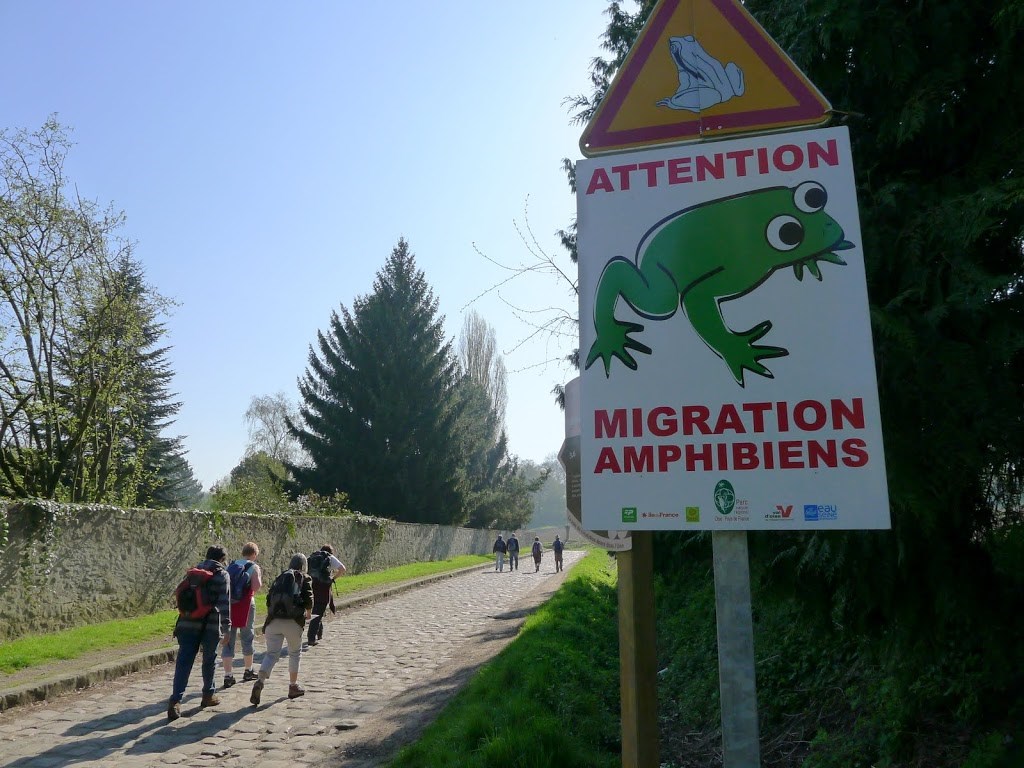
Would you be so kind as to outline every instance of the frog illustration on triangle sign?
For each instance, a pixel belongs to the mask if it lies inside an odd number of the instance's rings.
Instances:
[[[720,305],[752,293],[777,270],[792,266],[796,278],[802,281],[805,270],[820,281],[822,277],[819,261],[842,266],[847,263],[835,252],[856,247],[846,239],[842,228],[826,211],[827,189],[813,180],[791,187],[770,187],[709,201],[673,213],[651,227],[639,241],[634,262],[620,256],[611,259],[602,270],[595,296],[593,315],[596,338],[585,360],[587,370],[599,359],[610,377],[613,357],[633,371],[638,367],[632,352],[650,354],[652,349],[630,336],[645,329],[642,324],[616,319],[615,310],[620,296],[640,317],[658,321],[672,317],[680,306],[694,330],[712,351],[722,359],[737,384],[743,387],[746,370],[769,379],[775,377],[760,361],[788,355],[787,348],[755,344],[773,329],[769,319],[739,333],[727,327]]]

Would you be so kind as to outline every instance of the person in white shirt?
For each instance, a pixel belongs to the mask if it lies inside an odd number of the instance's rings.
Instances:
[[[332,613],[336,613],[332,588],[334,579],[346,573],[346,567],[334,554],[333,546],[325,544],[316,552],[312,553],[308,559],[309,572],[312,577],[314,603],[312,612],[313,616],[308,628],[307,646],[315,646],[323,636],[323,618],[328,607]]]

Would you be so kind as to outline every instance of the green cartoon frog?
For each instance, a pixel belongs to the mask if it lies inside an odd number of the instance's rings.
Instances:
[[[711,201],[672,214],[653,226],[637,245],[635,263],[623,257],[612,258],[603,269],[596,292],[593,321],[597,336],[586,359],[586,369],[600,358],[609,377],[613,356],[633,371],[638,364],[629,350],[650,355],[651,349],[629,335],[644,329],[644,325],[615,319],[615,309],[620,296],[641,317],[659,321],[673,316],[680,305],[696,333],[725,362],[738,385],[744,386],[744,370],[772,379],[773,375],[759,360],[788,355],[785,348],[754,344],[773,328],[768,319],[743,332],[734,332],[726,325],[719,305],[752,292],[777,270],[791,265],[798,280],[802,280],[805,269],[820,281],[822,277],[818,262],[847,263],[834,252],[854,248],[854,244],[845,240],[841,226],[824,211],[828,196],[823,186],[810,180],[793,188],[772,187]]]

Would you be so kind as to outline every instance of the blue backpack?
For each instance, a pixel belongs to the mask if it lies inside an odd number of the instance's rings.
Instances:
[[[244,599],[251,586],[251,578],[250,571],[254,564],[253,562],[248,560],[242,561],[235,560],[226,568],[230,579],[230,603],[236,603]]]

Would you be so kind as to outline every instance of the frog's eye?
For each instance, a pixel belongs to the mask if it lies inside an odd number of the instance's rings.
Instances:
[[[787,215],[781,215],[772,219],[768,224],[766,230],[766,237],[769,244],[778,251],[788,251],[797,247],[803,242],[804,236],[803,225],[794,217]]]
[[[805,182],[797,187],[794,191],[794,203],[797,209],[805,213],[815,213],[822,210],[825,206],[827,201],[827,193],[823,186],[815,182]]]

